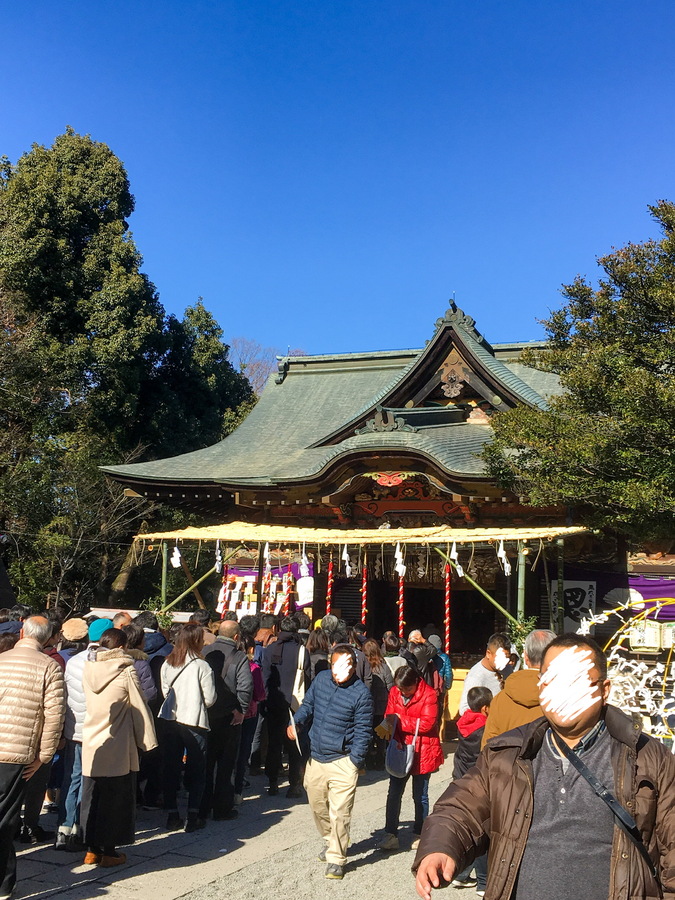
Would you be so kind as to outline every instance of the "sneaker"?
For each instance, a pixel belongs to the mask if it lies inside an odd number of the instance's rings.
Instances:
[[[303,797],[303,791],[300,785],[290,786],[286,793],[286,797],[290,799],[297,799]]]
[[[234,805],[237,806],[241,805],[243,801],[243,795],[241,794],[235,794],[234,797]]]
[[[451,881],[451,886],[459,888],[475,888],[477,885],[477,879],[470,876],[466,879],[462,879],[456,878]]]
[[[324,846],[320,851],[318,854],[318,860],[321,862],[326,862],[326,856],[327,848],[324,844]]]
[[[411,844],[411,850],[415,850],[419,847],[420,841],[420,836],[416,835],[412,841]]]
[[[483,889],[477,889],[476,894],[477,892],[477,896],[482,897],[486,896],[485,895],[485,890]]]
[[[275,784],[270,784],[268,788],[267,789],[267,794],[270,796],[274,796],[278,795],[279,791],[278,786]]]
[[[178,830],[183,827],[183,823],[179,814],[178,811],[173,811],[168,814],[166,825],[166,829],[170,831]]]
[[[325,871],[325,877],[328,879],[341,880],[344,876],[344,867],[336,864],[328,864]]]
[[[61,851],[65,852],[67,850],[68,838],[71,836],[61,831],[57,831],[56,837],[54,843],[54,851]]]
[[[117,852],[113,855],[102,855],[99,864],[102,867],[114,867],[126,863],[127,859],[126,854]]]
[[[385,836],[379,844],[378,849],[385,851],[394,851],[399,849],[399,840],[397,835],[393,834],[386,834]]]

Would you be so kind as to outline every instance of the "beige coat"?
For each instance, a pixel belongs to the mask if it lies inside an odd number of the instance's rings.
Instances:
[[[23,638],[10,650],[0,654],[0,763],[28,765],[38,756],[42,763],[47,763],[52,759],[61,736],[65,711],[65,696],[63,671],[56,661],[44,653],[39,642],[32,638]]]
[[[157,746],[152,716],[144,699],[131,657],[122,649],[105,650],[99,648],[94,659],[85,663],[83,680],[86,702],[86,711],[82,735],[82,774],[91,777],[105,777],[122,776],[139,769],[139,748],[147,751]]]

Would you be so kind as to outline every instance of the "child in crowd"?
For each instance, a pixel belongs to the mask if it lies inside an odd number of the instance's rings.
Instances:
[[[490,705],[493,698],[492,692],[484,686],[478,686],[470,689],[467,696],[468,709],[457,721],[457,728],[460,736],[458,745],[454,758],[453,779],[461,778],[477,762]],[[487,854],[484,854],[462,872],[457,875],[450,884],[455,887],[476,887],[478,896],[484,897],[487,877]],[[476,878],[471,878],[471,870],[475,868]]]

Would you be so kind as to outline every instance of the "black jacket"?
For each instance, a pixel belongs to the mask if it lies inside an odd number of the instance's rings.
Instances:
[[[278,636],[277,641],[265,647],[263,654],[263,677],[267,693],[266,708],[268,714],[276,712],[286,714],[290,706],[300,650],[302,648],[304,658],[302,667],[304,672],[305,688],[309,687],[311,670],[309,653],[305,649],[300,637],[296,633],[282,631]]]
[[[239,649],[232,639],[218,636],[215,642],[203,648],[203,656],[214,672],[217,698],[215,703],[209,710],[209,722],[228,720],[235,710],[245,713],[249,706],[253,693],[253,682],[248,658],[245,652]]]
[[[481,748],[482,737],[484,733],[485,728],[484,726],[477,729],[465,737],[460,737],[454,757],[453,775],[453,779],[457,779],[461,777],[471,768],[476,764]]]

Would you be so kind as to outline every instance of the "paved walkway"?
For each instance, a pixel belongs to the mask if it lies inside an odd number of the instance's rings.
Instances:
[[[139,811],[136,844],[128,849],[128,864],[112,870],[81,865],[81,856],[57,852],[44,845],[19,850],[16,900],[42,900],[51,896],[71,900],[106,898],[113,900],[215,900],[224,896],[241,900],[314,900],[325,897],[369,899],[373,896],[384,896],[389,900],[415,900],[414,880],[410,872],[412,805],[409,788],[402,810],[401,852],[385,854],[375,848],[382,835],[387,785],[385,773],[369,772],[360,779],[352,825],[352,843],[346,878],[341,882],[324,879],[324,865],[316,859],[321,845],[307,803],[285,799],[285,790],[272,799],[263,792],[267,781],[262,777],[253,778],[237,820],[212,824],[193,834],[164,831],[165,813]],[[452,767],[451,756],[438,774],[432,776],[430,794],[432,804],[447,785]],[[442,897],[475,900],[475,890],[443,890]],[[43,816],[43,827],[54,828],[54,816]]]

